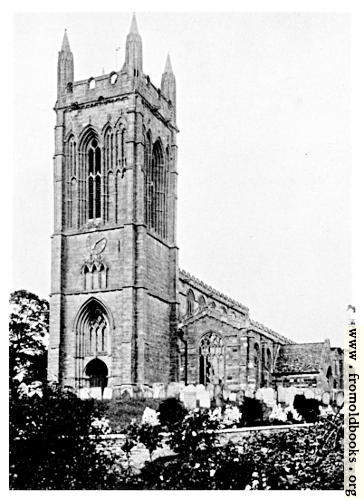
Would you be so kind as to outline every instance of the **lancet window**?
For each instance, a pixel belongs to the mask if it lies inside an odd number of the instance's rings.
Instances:
[[[168,183],[169,179],[168,172],[168,163],[169,151],[163,152],[161,141],[159,139],[151,146],[150,136],[147,135],[145,147],[145,195],[146,217],[147,227],[153,231],[162,238],[166,238],[168,231],[167,225],[168,219]]]

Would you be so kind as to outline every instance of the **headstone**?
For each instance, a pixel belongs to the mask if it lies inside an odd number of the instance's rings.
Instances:
[[[210,398],[209,394],[207,390],[203,388],[203,389],[196,392],[196,398],[198,401],[200,407],[203,408],[210,408]]]
[[[153,398],[153,392],[152,388],[148,387],[149,386],[144,386],[144,397],[147,398]]]
[[[90,398],[90,389],[88,388],[81,388],[80,391],[79,395],[80,399],[85,400]]]
[[[102,396],[103,400],[111,400],[113,395],[113,391],[112,388],[108,387],[107,387],[105,388],[104,388]]]
[[[285,402],[286,398],[286,388],[282,386],[278,386],[277,390],[278,396],[277,395],[278,403],[282,403]]]
[[[194,386],[192,385],[188,385],[184,390],[182,394],[183,394],[183,400],[182,400],[184,404],[187,409],[192,409],[196,408],[196,390]]]
[[[325,405],[329,405],[330,403],[331,397],[329,392],[325,392],[324,394],[323,392],[322,399],[322,403]]]
[[[296,387],[295,386],[291,386],[287,388],[286,387],[285,404],[288,406],[292,406],[296,395],[298,392]]]
[[[253,398],[254,396],[254,394],[252,390],[251,389],[247,389],[245,392],[245,397],[249,398]]]
[[[165,399],[166,395],[165,386],[163,383],[154,383],[153,386],[153,398],[159,399]]]
[[[262,391],[262,398],[265,404],[266,404],[269,406],[274,406],[276,403],[276,393],[274,389],[270,387],[268,388],[263,388]]]
[[[237,394],[233,392],[231,392],[229,396],[229,400],[232,402],[236,402],[237,398]]]
[[[230,391],[228,388],[224,388],[222,391],[222,395],[224,400],[228,400],[229,399]]]
[[[214,385],[212,383],[208,383],[206,388],[209,394],[210,398],[210,401],[214,396]]]
[[[93,399],[101,400],[102,398],[102,394],[101,387],[94,387],[90,388],[90,397]]]
[[[166,392],[166,397],[169,398],[178,398],[180,391],[180,384],[177,382],[172,382],[168,384]]]
[[[306,398],[307,399],[313,399],[315,396],[314,392],[310,389],[309,388],[304,390],[304,395]]]
[[[142,399],[144,396],[144,391],[142,386],[141,385],[137,385],[132,387],[133,398],[138,399]]]
[[[343,405],[344,401],[344,393],[343,391],[339,391],[337,394],[336,401],[337,406],[341,407]]]
[[[261,388],[260,388],[256,391],[255,395],[255,399],[262,400],[263,400],[263,391],[265,391]]]

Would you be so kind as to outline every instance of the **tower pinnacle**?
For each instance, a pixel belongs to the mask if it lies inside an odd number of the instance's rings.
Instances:
[[[126,42],[125,63],[124,67],[131,77],[140,77],[142,73],[142,42],[141,37],[138,30],[135,13],[134,12],[132,19],[129,32],[127,36]]]
[[[70,83],[72,86],[74,79],[74,68],[73,55],[71,51],[68,37],[67,30],[65,30],[62,43],[61,49],[58,56],[58,79],[57,77],[58,85],[57,84],[58,92],[58,98],[65,92],[67,87]]]
[[[171,63],[170,56],[168,53],[165,66],[161,81],[161,90],[163,95],[169,100],[170,100],[173,105],[174,111],[173,109],[173,113],[174,121],[176,118],[176,82]]]
[[[131,34],[139,34],[136,18],[135,13],[133,13],[132,19],[129,32]]]
[[[169,53],[168,52],[167,57],[164,72],[165,73],[169,73],[173,74],[173,70],[172,67]]]
[[[70,52],[70,46],[68,37],[67,33],[67,29],[65,29],[63,40],[62,44],[61,51],[66,52]]]

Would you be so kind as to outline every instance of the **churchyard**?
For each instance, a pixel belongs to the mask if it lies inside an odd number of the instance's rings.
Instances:
[[[313,393],[290,387],[276,391],[271,388],[261,389],[251,398],[242,392],[237,394],[214,388],[173,383],[168,385],[156,384],[148,391],[125,390],[120,394],[108,399],[108,391],[102,400],[95,399],[94,391],[84,391],[78,396],[72,391],[53,388],[28,388],[11,407],[10,439],[11,443],[10,487],[14,489],[294,489],[341,489],[343,481],[343,416],[341,412],[342,394],[338,393],[334,399],[327,396],[315,399]],[[50,467],[57,469],[57,474],[50,474]]]

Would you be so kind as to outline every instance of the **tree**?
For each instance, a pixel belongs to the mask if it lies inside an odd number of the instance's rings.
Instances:
[[[47,351],[49,324],[49,304],[47,300],[39,298],[38,296],[25,290],[19,290],[11,293],[10,298],[9,345],[9,366],[10,388],[16,391],[20,383],[30,384],[32,382],[37,380],[44,381],[46,377]]]

